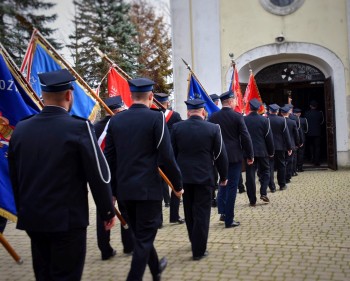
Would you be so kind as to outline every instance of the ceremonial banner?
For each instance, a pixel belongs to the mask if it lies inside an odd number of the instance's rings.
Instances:
[[[239,82],[238,72],[236,67],[233,67],[234,69],[231,81],[230,88],[235,94],[236,96],[237,104],[234,110],[242,115],[244,107],[243,104],[242,94]]]
[[[203,100],[206,102],[205,107],[205,109],[208,113],[208,117],[213,113],[220,110],[220,108],[216,106],[214,102],[212,101],[210,97],[206,92],[191,72],[190,75],[188,90],[188,99],[193,99],[198,98]]]
[[[26,82],[25,78],[21,74],[9,57],[4,48],[0,44],[0,215],[15,222],[16,220],[16,208],[11,184],[9,176],[9,172],[7,156],[8,145],[13,131],[18,121],[30,115],[38,113],[40,111],[41,107],[39,100],[35,99],[34,92]]]
[[[111,67],[109,72],[108,75],[108,91],[109,97],[117,96],[121,96],[122,99],[128,108],[129,107],[133,104],[132,103],[131,94],[129,86],[127,81],[115,68]]]
[[[244,97],[244,103],[245,103],[244,107],[244,111],[245,115],[247,115],[251,112],[250,111],[249,101],[255,98],[261,102],[262,104],[262,102],[258,88],[253,74],[251,70],[250,73],[250,75],[248,85],[247,85]],[[261,105],[258,111],[259,114],[263,114],[265,109],[263,105]]]
[[[72,109],[70,113],[87,119],[94,120],[100,105],[96,101],[79,81],[77,75],[64,65],[67,65],[54,56],[50,46],[46,45],[43,39],[34,30],[34,32],[21,67],[21,70],[24,74],[38,96],[41,97],[41,91],[40,82],[38,76],[39,73],[55,71],[66,67],[77,80],[73,82],[74,92],[74,101]]]

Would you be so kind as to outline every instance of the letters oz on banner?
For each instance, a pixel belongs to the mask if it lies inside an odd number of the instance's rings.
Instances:
[[[18,90],[13,80],[7,80],[8,84],[9,85],[5,85],[7,84],[5,80],[0,80],[0,90],[4,90],[11,91],[16,90],[14,91],[18,92]]]

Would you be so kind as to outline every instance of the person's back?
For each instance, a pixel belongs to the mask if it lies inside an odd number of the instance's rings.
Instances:
[[[291,148],[291,142],[289,132],[286,121],[284,118],[275,114],[270,114],[268,118],[269,118],[270,122],[270,126],[273,134],[275,150],[284,151],[290,150]]]
[[[68,112],[71,108],[73,103],[73,87],[71,82],[76,79],[66,70],[58,71],[39,74],[45,107],[39,114],[18,123],[11,137],[8,153],[10,176],[14,193],[18,215],[17,228],[26,230],[31,242],[33,264],[36,280],[80,280],[84,264],[86,249],[86,229],[89,222],[88,213],[88,183],[99,213],[107,231],[115,224],[115,215],[110,188],[110,175],[108,166],[99,147],[90,122],[85,119],[70,116]]]
[[[308,125],[308,129],[307,136],[321,136],[321,125],[322,125],[324,121],[324,117],[322,111],[320,111],[315,108],[311,109],[305,113],[305,118],[307,119]]]

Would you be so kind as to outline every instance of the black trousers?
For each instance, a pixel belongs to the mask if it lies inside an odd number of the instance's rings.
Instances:
[[[102,257],[108,256],[112,253],[113,249],[110,243],[110,231],[106,231],[104,227],[104,223],[101,219],[98,213],[96,213],[96,220],[97,240],[98,248],[100,249]],[[134,247],[134,240],[133,233],[130,227],[126,230],[122,225],[120,226],[121,232],[121,238],[123,246],[123,252],[128,253],[132,252]],[[129,219],[124,205],[121,201],[117,200],[119,210],[122,216],[129,225]]]
[[[305,145],[305,143],[303,146],[298,148],[297,153],[297,169],[301,170],[303,167],[304,161]]]
[[[321,137],[319,136],[308,136],[307,139],[308,147],[309,145],[310,156],[313,163],[313,164],[318,165],[320,164],[320,155]]]
[[[175,222],[180,218],[179,213],[180,200],[175,194],[172,190],[171,192],[170,203],[170,219],[169,217],[170,222]]]
[[[33,265],[36,281],[54,281],[58,280],[67,281],[74,281],[81,280],[85,260],[86,250],[86,228],[81,228],[63,232],[38,232],[26,231],[31,240],[31,244]]]
[[[286,180],[290,180],[292,176],[293,172],[293,160],[295,152],[295,150],[292,150],[292,153],[289,157],[288,152],[285,152],[286,171],[286,175],[285,176]]]
[[[246,183],[247,193],[249,200],[251,204],[255,204],[257,200],[256,195],[256,184],[255,180],[256,178],[256,171],[258,170],[260,185],[261,183],[260,190],[260,195],[267,195],[267,188],[269,184],[270,178],[270,173],[269,158],[267,157],[254,157],[254,163],[251,165],[247,165],[246,168]]]
[[[163,197],[164,203],[169,204],[170,202],[169,188],[168,185],[164,183],[163,186]]]
[[[277,179],[278,185],[283,188],[286,184],[286,170],[285,155],[285,151],[277,150],[275,152],[273,162],[271,158],[270,161],[270,182],[269,186],[275,186],[274,179],[274,175],[273,171],[274,167],[276,168],[277,172]]]
[[[211,209],[211,187],[209,186],[193,184],[183,184],[184,192],[183,197],[184,211],[185,215],[188,234],[192,249],[192,255],[195,257],[202,256],[206,250],[209,230],[210,215]]]
[[[153,277],[157,276],[159,272],[159,262],[156,250],[154,246],[154,242],[158,228],[161,224],[162,202],[161,200],[157,201],[146,200],[142,201],[134,200],[126,200],[128,201],[123,201],[129,218],[131,228],[134,234],[135,239],[134,242],[134,249],[131,263],[131,267],[126,281],[142,281],[142,280],[146,267],[147,263]]]

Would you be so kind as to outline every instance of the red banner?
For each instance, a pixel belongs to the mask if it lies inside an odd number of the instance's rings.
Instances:
[[[244,104],[245,102],[244,109],[245,115],[247,115],[251,112],[250,111],[249,101],[255,98],[261,102],[262,104],[262,100],[260,96],[260,94],[253,74],[251,71],[248,84],[245,92],[244,99]],[[263,114],[265,109],[263,105],[261,105],[258,111],[259,114]]]
[[[114,68],[111,68],[108,74],[108,89],[109,97],[117,96],[120,95],[125,104],[129,107],[132,105],[132,102],[130,89],[127,80],[122,77]]]
[[[232,88],[231,90],[235,93],[237,101],[237,104],[235,108],[235,111],[242,114],[243,112],[244,107],[243,105],[242,94],[239,82],[238,72],[236,67],[234,67],[233,80],[232,84]]]

